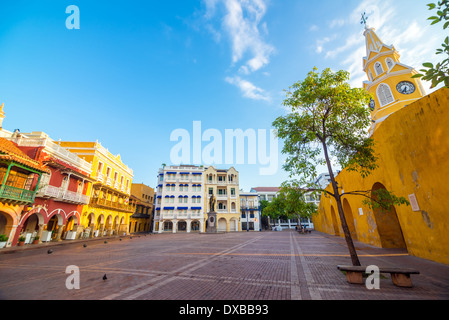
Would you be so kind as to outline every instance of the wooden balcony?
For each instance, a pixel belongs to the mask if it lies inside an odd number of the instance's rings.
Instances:
[[[36,192],[34,191],[18,188],[6,185],[2,185],[0,188],[0,198],[1,200],[9,203],[18,204],[27,204],[34,203]]]
[[[91,198],[90,205],[93,206],[121,211],[134,213],[135,211],[135,206],[129,205],[130,204],[121,203],[105,199],[99,198]]]

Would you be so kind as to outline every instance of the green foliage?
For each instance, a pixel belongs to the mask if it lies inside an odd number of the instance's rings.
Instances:
[[[278,131],[278,137],[285,140],[282,152],[288,156],[283,167],[291,176],[302,176],[301,184],[306,185],[309,181],[317,176],[316,166],[327,164],[326,154],[329,148],[330,155],[337,159],[341,167],[360,172],[365,176],[375,168],[374,141],[368,137],[367,131],[370,125],[370,115],[367,105],[372,97],[362,88],[351,88],[348,83],[349,73],[345,71],[333,72],[329,69],[325,69],[320,75],[315,67],[303,81],[299,81],[291,86],[283,103],[293,111],[285,116],[278,117],[272,124]],[[326,156],[321,155],[324,147]]]
[[[317,206],[313,203],[306,203],[305,198],[306,191],[298,185],[298,182],[293,180],[285,182],[281,185],[281,188],[279,193],[285,201],[285,212],[288,217],[303,218],[310,218],[313,214],[317,212]]]
[[[277,196],[270,202],[268,204],[264,209],[261,214],[264,216],[270,217],[272,219],[277,219],[280,217],[285,215],[285,205],[284,200],[281,196]]]
[[[388,210],[392,207],[390,206],[401,205],[410,205],[409,201],[402,197],[398,197],[391,192],[383,188],[373,191],[371,196],[361,202],[366,205],[371,209],[375,209]]]
[[[310,203],[306,203],[305,198],[305,191],[297,185],[297,180],[283,183],[277,196],[269,203],[267,205],[262,212],[262,216],[268,216],[273,219],[277,219],[281,217],[284,217],[288,219],[310,218],[317,210],[316,204]]]
[[[0,242],[5,242],[9,239],[8,238],[5,234],[0,234]]]
[[[424,80],[431,81],[431,88],[435,87],[442,82],[445,86],[449,88],[449,36],[447,36],[442,44],[442,48],[438,48],[436,51],[437,55],[443,54],[444,57],[442,61],[437,63],[435,66],[429,62],[424,63],[423,66],[427,69],[421,69],[419,74],[414,75],[413,78],[421,78]],[[431,3],[427,4],[430,10],[437,10],[436,15],[429,17],[428,20],[432,20],[431,25],[433,25],[443,21],[446,21],[443,25],[443,31],[449,27],[449,0],[443,0],[436,3]]]

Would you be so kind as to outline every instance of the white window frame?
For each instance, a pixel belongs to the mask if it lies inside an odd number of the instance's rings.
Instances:
[[[376,94],[379,101],[380,107],[383,107],[389,104],[395,102],[393,93],[391,89],[387,84],[383,83],[382,83],[377,87],[376,92]],[[391,97],[391,100],[388,100],[389,97],[385,94],[388,94],[388,92]],[[385,88],[386,91],[381,92],[382,89],[380,88]]]
[[[380,61],[376,61],[374,64],[374,70],[377,76],[383,73],[384,72],[382,64]],[[381,71],[379,72],[378,73],[378,68],[379,66]]]

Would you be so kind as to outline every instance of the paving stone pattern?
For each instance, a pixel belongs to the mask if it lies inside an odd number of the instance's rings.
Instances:
[[[414,288],[400,288],[393,285],[388,274],[380,279],[380,290],[369,290],[363,285],[347,284],[346,277],[335,267],[340,264],[351,264],[344,239],[317,232],[303,235],[293,231],[276,232],[250,232],[215,234],[160,234],[119,238],[101,239],[0,249],[0,299],[51,300],[55,299],[96,300],[367,300],[371,299],[392,300],[434,299],[449,300],[449,266],[414,257],[399,249],[382,249],[355,242],[362,265],[396,266],[419,269],[421,274],[412,276]],[[66,280],[70,275],[65,272],[68,265],[76,265],[80,271],[80,289],[66,289]],[[54,251],[50,254],[46,253],[50,249]],[[108,279],[102,280],[104,273]]]

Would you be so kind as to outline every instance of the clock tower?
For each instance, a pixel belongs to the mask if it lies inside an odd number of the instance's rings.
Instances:
[[[366,42],[366,57],[363,58],[363,69],[369,80],[364,82],[362,87],[374,96],[369,106],[373,123],[370,130],[371,135],[389,115],[419,99],[425,95],[423,87],[419,78],[412,78],[413,75],[418,73],[415,69],[400,62],[400,56],[393,45],[389,46],[383,43],[376,33],[374,28],[370,28],[365,23],[365,29],[364,34]]]

